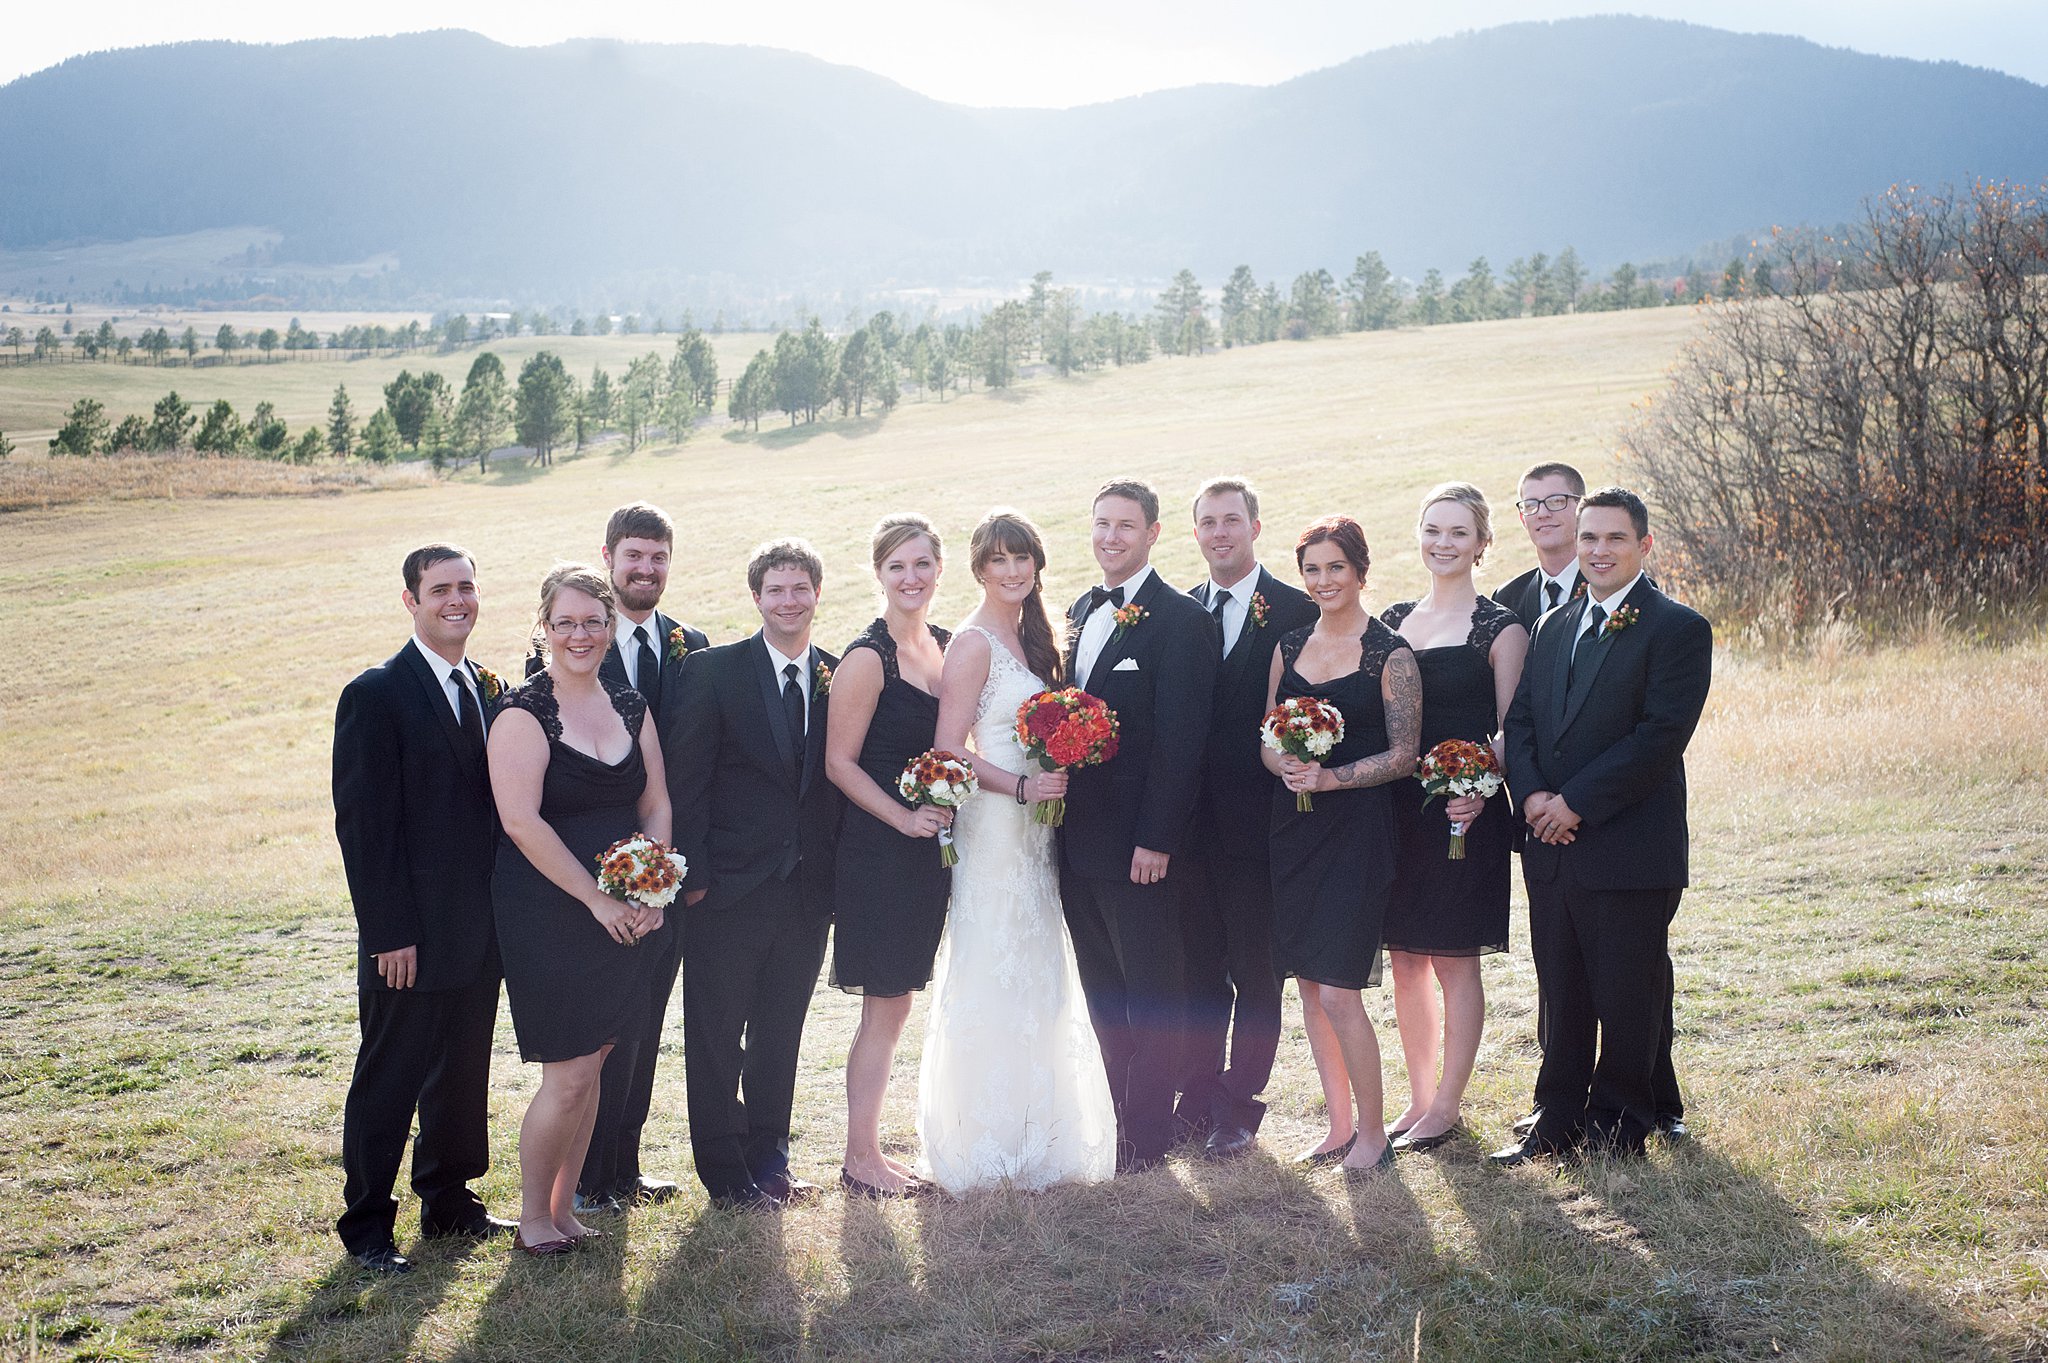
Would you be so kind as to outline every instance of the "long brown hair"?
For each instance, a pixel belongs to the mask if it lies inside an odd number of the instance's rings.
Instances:
[[[1015,511],[999,509],[990,512],[973,530],[970,541],[970,566],[978,581],[990,560],[997,554],[1028,554],[1036,565],[1032,590],[1022,605],[1019,623],[1019,639],[1024,651],[1024,661],[1031,671],[1055,687],[1062,681],[1063,658],[1043,600],[1043,573],[1047,561],[1040,532],[1032,522]]]

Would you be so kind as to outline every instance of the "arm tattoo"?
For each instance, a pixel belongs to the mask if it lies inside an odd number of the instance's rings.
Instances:
[[[1421,681],[1412,651],[1403,648],[1390,655],[1385,665],[1387,686],[1392,693],[1386,709],[1390,746],[1386,751],[1331,769],[1340,788],[1366,788],[1404,778],[1414,772],[1419,747],[1421,704]]]

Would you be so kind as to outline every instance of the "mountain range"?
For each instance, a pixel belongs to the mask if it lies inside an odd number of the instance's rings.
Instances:
[[[1370,53],[1274,86],[1192,86],[1070,110],[979,109],[937,102],[873,74],[769,48],[585,40],[525,49],[457,31],[268,46],[202,41],[91,54],[0,86],[0,248],[33,249],[260,225],[281,234],[275,259],[313,266],[390,255],[410,288],[443,296],[546,298],[570,291],[651,289],[707,280],[759,290],[1009,283],[1042,268],[1070,281],[1155,281],[1186,265],[1212,281],[1243,261],[1268,278],[1324,265],[1340,276],[1369,248],[1406,275],[1571,245],[1595,268],[1800,222],[1835,223],[1893,183],[1963,184],[1979,176],[2039,183],[2048,171],[2048,87],[1981,69],[1892,58],[1669,21],[1614,16],[1499,27]]]

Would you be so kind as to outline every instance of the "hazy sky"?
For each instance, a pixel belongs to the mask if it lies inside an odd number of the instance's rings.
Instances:
[[[503,0],[93,0],[75,4],[0,0],[0,83],[86,51],[200,38],[277,42],[320,36],[357,36],[446,27],[473,29],[504,42],[533,46],[579,36],[756,44],[793,49],[877,72],[934,97],[967,104],[1065,106],[1201,82],[1270,83],[1378,48],[1521,19],[1563,17],[1621,9],[1744,31],[1788,33],[1872,53],[1961,61],[2048,83],[2048,1],[2022,0],[1645,0],[1609,5],[1527,0],[1051,0],[756,0],[713,4],[651,0],[585,0],[572,4]]]

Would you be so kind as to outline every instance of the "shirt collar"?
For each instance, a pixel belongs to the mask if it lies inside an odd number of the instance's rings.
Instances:
[[[632,640],[635,630],[642,626],[630,620],[622,612],[615,615],[614,642],[624,651],[628,642]],[[650,646],[658,655],[661,650],[658,623],[658,612],[651,611],[644,623]]]
[[[1233,602],[1247,603],[1251,593],[1245,589],[1255,585],[1261,571],[1261,565],[1255,561],[1250,570],[1235,583],[1217,584],[1212,577],[1210,584],[1212,602],[1216,591],[1228,591],[1231,595]]]
[[[428,646],[415,631],[411,641],[439,682],[445,685],[451,666],[459,666],[468,676],[468,661],[465,655],[458,663],[452,664]]]
[[[808,686],[809,675],[807,664],[809,649],[805,650],[805,657],[793,657],[783,654],[768,642],[764,632],[762,639],[763,643],[770,655],[772,667],[780,684],[786,667],[793,664],[798,668],[798,678]]]
[[[1575,556],[1554,576],[1545,572],[1539,565],[1538,570],[1540,582],[1556,582],[1561,590],[1560,600],[1568,599],[1579,576],[1579,566]]]
[[[1589,589],[1587,600],[1589,607],[1588,616],[1591,607],[1597,605],[1604,613],[1605,617],[1611,617],[1626,602],[1628,597],[1644,577],[1641,570],[1616,593],[1608,597],[1605,602],[1594,602]]]
[[[1133,601],[1153,573],[1153,567],[1148,563],[1122,584],[1120,589],[1123,593],[1123,601],[1127,604]]]

